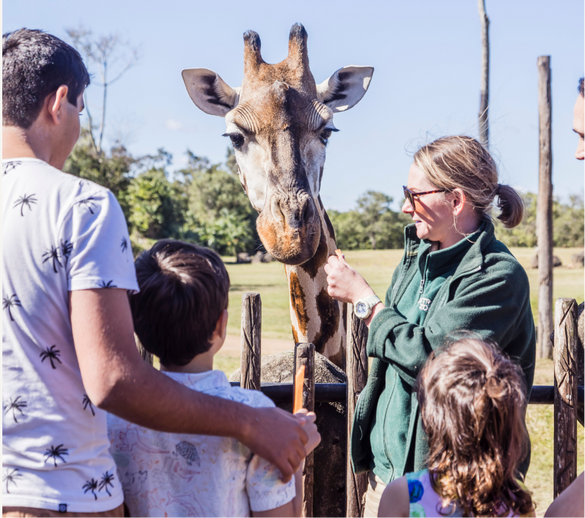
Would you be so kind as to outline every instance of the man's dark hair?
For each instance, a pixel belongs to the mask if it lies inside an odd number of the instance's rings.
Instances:
[[[207,352],[211,346],[210,340],[221,313],[228,307],[229,276],[225,267],[217,253],[210,249],[176,240],[159,240],[151,249],[142,253],[136,260],[136,271],[140,292],[129,297],[135,331],[145,350],[159,357],[162,365],[186,365],[197,355]]]
[[[3,126],[15,126],[25,129],[29,128],[39,115],[45,99],[63,85],[68,87],[67,100],[76,107],[78,98],[90,81],[90,77],[79,53],[72,47],[58,38],[42,31],[23,28],[3,35],[2,68],[3,96]]]
[[[581,78],[579,81],[579,88],[578,86],[579,93],[580,95],[585,97],[584,86],[584,80],[585,78]]]

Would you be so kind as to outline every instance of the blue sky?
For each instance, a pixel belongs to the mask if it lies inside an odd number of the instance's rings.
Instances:
[[[345,0],[237,1],[206,2],[181,0],[153,1],[6,0],[3,4],[3,32],[23,27],[39,28],[66,39],[65,29],[82,25],[100,35],[118,33],[141,49],[142,60],[109,91],[107,138],[121,137],[134,155],[153,153],[161,146],[174,155],[173,168],[184,165],[186,148],[215,162],[224,160],[229,139],[222,138],[224,120],[204,114],[191,103],[181,78],[181,69],[203,67],[217,71],[230,86],[239,86],[243,71],[243,32],[251,28],[261,35],[264,60],[277,63],[286,57],[289,29],[296,21],[304,24],[308,33],[311,68],[317,82],[321,82],[339,68],[349,64],[375,66],[375,73],[368,93],[352,110],[336,115],[335,124],[341,131],[330,139],[321,194],[326,207],[341,210],[352,209],[358,196],[366,190],[383,191],[400,203],[412,155],[420,144],[446,134],[477,134],[481,57],[479,20],[476,0],[397,0],[349,2]],[[582,0],[487,0],[491,45],[490,148],[500,166],[501,182],[536,193],[538,182],[538,148],[537,57],[551,55],[553,120],[553,179],[555,195],[583,194],[583,164],[573,159],[577,138],[572,132],[572,113],[578,79],[584,72],[584,9]],[[99,106],[99,88],[90,85],[88,94],[94,117]]]

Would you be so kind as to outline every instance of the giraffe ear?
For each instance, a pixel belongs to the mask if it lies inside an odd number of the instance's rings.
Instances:
[[[212,115],[224,117],[228,112],[236,106],[239,100],[239,94],[240,88],[232,88],[224,82],[220,76],[211,70],[202,68],[183,70],[182,76],[189,95],[196,106],[206,113]]]
[[[338,70],[330,77],[317,87],[318,100],[331,108],[334,112],[338,112],[348,110],[358,103],[365,94],[369,86],[374,71],[374,67],[364,66],[347,66]]]

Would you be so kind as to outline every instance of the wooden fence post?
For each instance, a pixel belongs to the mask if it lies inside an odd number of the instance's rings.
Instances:
[[[539,113],[539,187],[537,205],[537,234],[538,256],[539,292],[538,309],[538,350],[540,357],[550,358],[551,354],[551,344],[550,337],[553,330],[552,303],[553,278],[552,249],[553,236],[552,219],[552,196],[553,192],[552,179],[552,135],[551,122],[552,118],[551,95],[551,79],[550,56],[539,56],[538,63],[539,87],[538,91]]]
[[[310,411],[315,411],[315,371],[314,367],[315,355],[315,346],[311,343],[300,343],[295,345],[295,374],[303,364],[305,368],[303,393],[303,407]],[[312,452],[306,457],[303,475],[303,496],[302,517],[313,517],[313,498],[314,476],[314,453]],[[293,395],[295,392],[294,381],[296,377],[293,374]]]
[[[354,475],[351,462],[351,433],[354,417],[355,409],[359,395],[366,385],[368,373],[368,359],[366,351],[366,346],[368,335],[368,329],[363,321],[355,316],[352,304],[347,304],[347,311],[347,433],[347,454],[346,477],[346,517],[363,517],[363,496],[367,489],[367,473]]]
[[[241,387],[246,389],[261,390],[261,299],[259,293],[248,292],[243,294],[242,299],[241,324]]]
[[[555,393],[554,404],[554,499],[566,489],[577,476],[577,424],[576,413],[578,382],[577,361],[577,305],[574,299],[560,298],[556,300],[555,315],[554,356]]]

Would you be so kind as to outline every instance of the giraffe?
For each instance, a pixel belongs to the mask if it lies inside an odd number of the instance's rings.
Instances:
[[[316,350],[344,369],[346,332],[343,306],[328,295],[324,265],[336,249],[335,233],[319,196],[328,140],[337,129],[333,123],[333,114],[349,109],[359,102],[367,90],[373,74],[373,67],[349,66],[340,69],[318,86],[309,68],[307,45],[307,33],[301,24],[295,24],[290,31],[288,56],[279,64],[268,64],[262,59],[260,37],[253,31],[244,32],[244,76],[241,86],[232,88],[215,72],[202,68],[183,70],[182,75],[189,95],[196,106],[207,114],[225,117],[226,136],[230,138],[234,147],[240,182],[252,205],[258,211],[257,230],[264,247],[273,257],[284,264],[288,282],[292,329],[294,341],[315,343]]]

